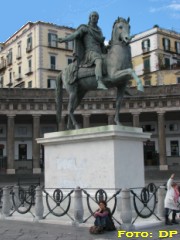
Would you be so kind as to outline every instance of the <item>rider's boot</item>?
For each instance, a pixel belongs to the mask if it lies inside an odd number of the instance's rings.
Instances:
[[[109,88],[106,88],[106,87],[100,79],[97,80],[98,87],[97,85],[97,89],[102,90],[107,90]]]

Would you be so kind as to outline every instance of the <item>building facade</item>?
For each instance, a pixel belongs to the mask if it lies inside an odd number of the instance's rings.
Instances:
[[[57,76],[57,73],[67,66],[72,60],[72,52],[73,46],[72,42],[59,44],[57,40],[59,36],[61,38],[72,33],[74,29],[53,24],[38,21],[34,23],[29,22],[25,25],[12,36],[4,43],[1,43],[0,48],[0,87],[8,87],[35,88],[55,88],[55,80]]]
[[[142,80],[142,81],[145,86],[155,85],[159,85],[180,84],[180,34],[176,32],[164,29],[162,29],[156,26],[149,30],[134,36],[131,42],[132,57],[133,63],[134,68],[137,74]]]
[[[38,174],[43,166],[43,160],[44,156],[43,147],[36,143],[36,138],[43,137],[43,133],[57,131],[55,97],[55,91],[52,89],[21,89],[13,88],[9,89],[5,88],[0,90],[0,170],[10,173],[31,171]],[[163,170],[173,166],[177,168],[180,164],[180,85],[157,86],[153,86],[145,87],[145,93],[140,93],[134,88],[130,89],[131,96],[125,96],[120,116],[122,124],[127,126],[142,127],[144,131],[152,133],[151,140],[144,143],[144,153],[145,165],[156,166]],[[76,117],[81,127],[89,127],[114,124],[115,105],[116,95],[116,90],[112,89],[108,91],[99,91],[89,92],[76,111]],[[66,130],[68,97],[65,91],[63,97],[62,127]]]

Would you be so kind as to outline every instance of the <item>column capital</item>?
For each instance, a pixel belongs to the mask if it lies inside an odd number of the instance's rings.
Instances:
[[[33,116],[32,114],[33,118],[40,118],[42,116],[39,114],[33,114]]]
[[[162,110],[163,111],[157,111],[157,114],[160,115],[164,115],[166,112]]]
[[[91,113],[83,113],[82,116],[85,117],[90,117],[91,115]]]
[[[7,117],[9,118],[13,118],[17,115],[13,114],[7,114]]]
[[[138,112],[132,112],[130,113],[134,116],[138,116],[142,113],[140,112],[136,111]]]

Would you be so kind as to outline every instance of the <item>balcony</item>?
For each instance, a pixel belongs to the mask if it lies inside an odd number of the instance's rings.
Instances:
[[[32,51],[32,45],[30,44],[28,44],[26,49],[26,53],[28,53]]]
[[[21,55],[19,53],[16,57],[17,60],[21,59]]]
[[[22,76],[19,72],[19,74],[17,74],[15,78],[17,82],[18,81],[21,81],[22,80]]]
[[[175,63],[171,65],[166,65],[164,64],[159,66],[159,70],[179,70],[180,68],[180,64],[179,63]]]
[[[147,74],[151,72],[151,69],[149,68],[144,68],[143,70],[143,74]]]
[[[33,72],[31,68],[29,68],[25,74],[25,75],[29,76],[29,75],[33,74]]]
[[[13,84],[11,80],[6,86],[11,87]]]
[[[143,54],[148,53],[150,50],[149,46],[148,48],[143,48],[142,50]]]

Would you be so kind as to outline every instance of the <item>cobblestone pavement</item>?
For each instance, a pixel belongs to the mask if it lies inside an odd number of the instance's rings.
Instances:
[[[151,240],[160,239],[170,239],[175,240],[180,239],[180,226],[176,225],[168,226],[161,226],[146,229],[142,230],[134,230],[140,233],[136,233],[125,232],[122,236],[118,238],[118,231],[110,232],[106,232],[102,234],[98,235],[93,235],[89,234],[88,228],[79,226],[78,227],[70,225],[64,225],[44,223],[30,222],[25,222],[10,220],[0,220],[0,240],[35,240],[33,239],[40,240],[96,240],[94,239],[102,240],[127,239],[153,239]],[[148,237],[144,237],[148,235]]]

